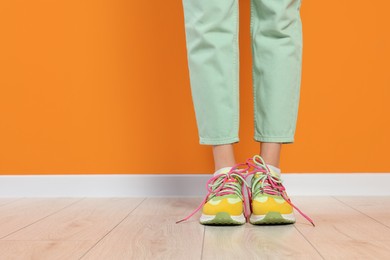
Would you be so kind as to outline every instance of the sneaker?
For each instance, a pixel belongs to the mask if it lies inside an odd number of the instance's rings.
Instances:
[[[208,193],[200,205],[188,216],[183,219],[176,222],[177,223],[187,220],[202,208],[202,214],[199,220],[200,223],[206,225],[241,225],[246,223],[248,215],[246,212],[245,197],[243,193],[243,186],[247,187],[247,184],[245,180],[245,175],[248,168],[240,169],[241,166],[247,166],[247,164],[237,164],[232,167],[225,167],[220,169],[214,173],[212,178],[209,179],[206,185]]]
[[[268,167],[263,158],[256,154],[254,157],[247,160],[248,167],[254,170],[249,171],[246,177],[253,175],[251,182],[251,186],[248,191],[251,213],[249,220],[250,223],[255,225],[270,224],[292,224],[296,222],[294,214],[294,208],[314,226],[313,221],[306,215],[299,210],[291,201],[286,192],[286,190],[282,183],[280,174],[270,167]]]

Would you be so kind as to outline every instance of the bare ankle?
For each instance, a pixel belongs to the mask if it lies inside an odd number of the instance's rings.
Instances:
[[[260,145],[260,156],[264,159],[266,163],[274,166],[278,168],[280,167],[280,157],[282,144],[280,143],[262,142]]]
[[[225,144],[221,145],[215,145],[212,147],[214,159],[215,171],[216,171],[224,167],[230,167],[235,165],[236,163],[234,153],[233,144]]]

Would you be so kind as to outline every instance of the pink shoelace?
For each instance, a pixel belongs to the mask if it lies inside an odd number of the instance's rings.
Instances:
[[[245,200],[245,196],[242,192],[244,189],[244,185],[247,185],[246,181],[246,177],[245,173],[246,173],[249,167],[239,169],[243,166],[248,166],[247,163],[238,163],[231,168],[228,173],[224,173],[218,174],[214,176],[207,181],[206,186],[208,192],[204,199],[198,207],[191,213],[186,217],[176,222],[179,223],[187,220],[192,217],[195,213],[199,211],[208,200],[212,196],[220,196],[224,195],[233,194],[239,195],[243,199],[244,209],[244,215],[247,221],[249,215],[247,212]],[[241,194],[236,194],[239,192],[235,189],[231,187],[233,186],[225,185],[231,182],[235,182],[239,181],[236,178],[240,179],[242,181]],[[215,190],[214,187],[218,187]]]
[[[212,195],[219,196],[230,194],[237,194],[237,191],[230,187],[226,187],[225,184],[233,181],[237,181],[234,176],[242,180],[241,194],[244,206],[244,215],[247,222],[249,217],[249,216],[252,211],[251,204],[250,207],[250,213],[247,212],[245,196],[243,192],[245,184],[247,187],[249,202],[257,194],[260,192],[272,195],[281,195],[285,201],[291,205],[295,209],[314,226],[315,225],[312,219],[305,214],[293,204],[288,196],[280,178],[272,175],[269,169],[263,159],[258,155],[256,155],[252,158],[248,158],[245,163],[239,163],[233,166],[229,172],[216,175],[209,179],[206,186],[208,192],[201,204],[191,213],[187,217],[175,222],[179,223],[187,220],[200,210]],[[260,189],[255,191],[255,195],[252,194],[251,188],[247,186],[246,179],[250,176],[257,173],[261,173],[261,176],[253,183],[253,187],[261,181],[260,185]],[[260,159],[260,163],[256,161],[256,157]],[[213,189],[217,183],[218,188],[214,190]],[[243,169],[239,167],[245,166],[247,167]]]
[[[282,180],[278,177],[272,175],[269,168],[261,157],[256,154],[253,158],[249,158],[246,162],[250,168],[254,168],[246,174],[246,178],[257,173],[261,173],[260,177],[252,184],[252,189],[247,187],[248,191],[249,201],[251,201],[253,197],[259,193],[263,193],[271,195],[281,195],[285,201],[291,205],[295,209],[306,219],[314,226],[315,225],[312,219],[304,213],[292,203],[286,192],[286,190],[282,183]],[[255,191],[255,195],[251,194],[253,189],[258,183],[260,185],[259,189]],[[260,159],[260,163],[256,161],[256,157]],[[251,213],[253,208],[250,208]]]

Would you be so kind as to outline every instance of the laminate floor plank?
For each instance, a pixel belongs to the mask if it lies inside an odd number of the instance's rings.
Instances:
[[[247,223],[242,226],[221,227],[207,226],[205,232],[203,255],[202,259],[290,259],[322,259],[318,252],[310,244],[297,230],[293,225],[257,226]]]
[[[0,259],[14,260],[35,259],[93,260],[108,259],[122,260],[126,259],[167,259],[172,260],[213,259],[390,259],[389,197],[301,196],[292,196],[292,202],[315,221],[315,228],[295,210],[297,222],[293,225],[255,226],[248,223],[241,226],[204,226],[199,223],[200,211],[187,221],[178,224],[174,222],[190,214],[200,203],[203,198],[178,198],[172,197],[142,198],[44,198],[0,199]]]
[[[1,207],[10,203],[13,203],[19,200],[24,199],[22,198],[0,198],[0,207]]]
[[[128,215],[143,199],[141,198],[86,198],[46,218],[42,221],[37,222],[8,236],[1,240],[96,240],[100,238]]]
[[[87,240],[82,241],[72,240],[68,241],[44,240],[0,240],[0,250],[1,254],[0,259],[9,260],[75,260],[79,259],[84,253],[88,251],[91,246],[92,242]]]
[[[107,234],[140,204],[144,198],[87,198],[71,205],[45,218],[17,231],[12,234],[5,237],[0,240],[0,250],[4,259],[12,259],[13,256],[22,252],[19,257],[14,259],[78,259],[91,249],[99,240]],[[61,203],[61,199],[46,199],[46,207],[41,207],[42,210],[48,211],[48,208],[55,208],[55,202]],[[36,201],[28,199],[33,206]]]
[[[50,215],[65,208],[73,203],[75,203],[81,199],[79,198],[58,198],[54,199],[40,198],[25,198],[7,202],[0,207],[0,239],[2,239],[17,231],[22,229],[36,222],[41,220]]]
[[[388,228],[364,214],[331,197],[293,197],[292,200],[300,209],[314,220],[316,227],[312,227],[303,217],[299,217],[295,226],[318,251],[325,259],[390,259],[390,233]]]
[[[367,196],[363,197],[345,196],[336,196],[335,198],[347,204],[351,207],[367,215],[381,223],[390,229],[390,196]]]
[[[204,230],[204,226],[200,225],[196,218],[177,224],[175,222],[187,215],[194,209],[201,200],[194,198],[148,198],[109,234],[104,238],[82,258],[83,260],[112,259],[120,260],[129,259],[200,259],[203,241]]]

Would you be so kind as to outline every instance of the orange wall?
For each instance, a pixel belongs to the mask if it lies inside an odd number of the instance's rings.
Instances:
[[[32,1],[0,1],[0,174],[40,174],[147,173],[210,173],[213,169],[211,147],[199,145],[194,112],[191,98],[186,56],[183,17],[181,1],[114,1],[38,0]],[[384,0],[362,5],[351,0],[327,2],[303,0],[302,13],[304,42],[301,98],[295,144],[283,145],[281,167],[283,172],[331,172],[390,172],[389,147],[390,79],[389,1]],[[240,143],[235,146],[237,160],[241,161],[258,152],[259,143],[253,142],[253,114],[249,33],[249,0],[240,0],[241,100]]]

